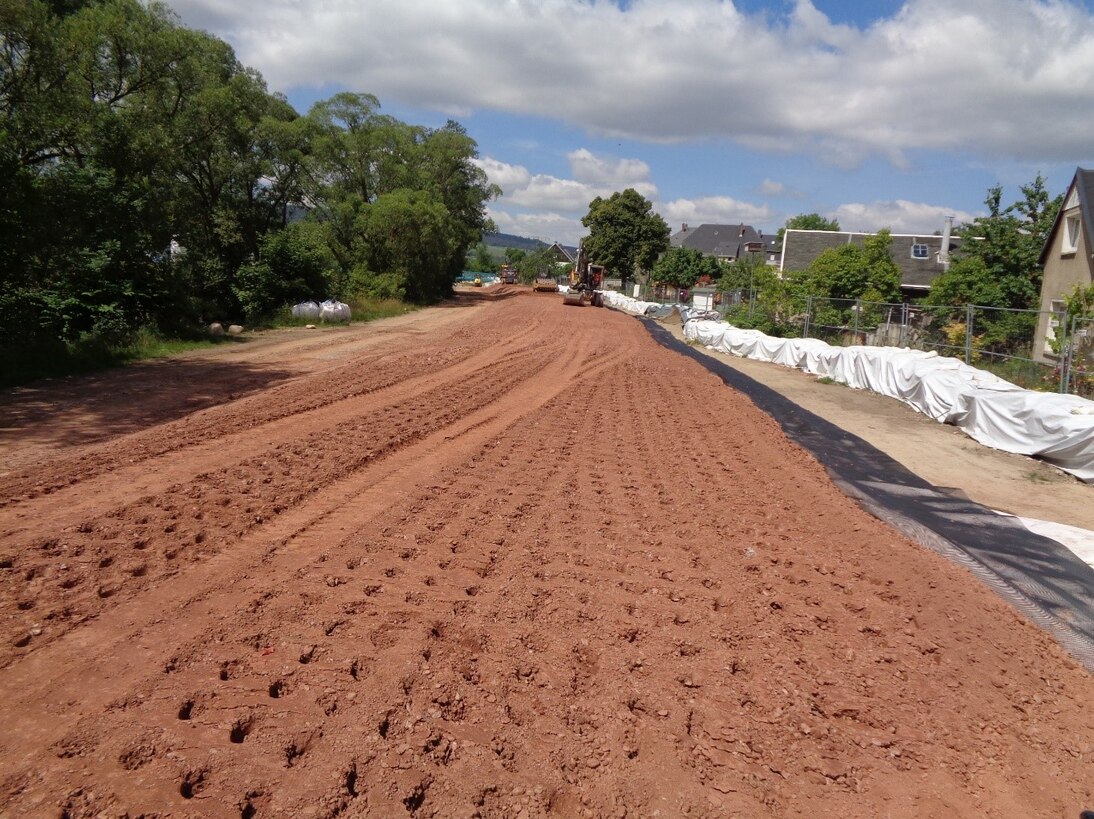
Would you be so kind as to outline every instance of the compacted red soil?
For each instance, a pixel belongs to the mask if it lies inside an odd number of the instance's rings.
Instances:
[[[775,423],[698,366],[659,347],[636,319],[606,310],[563,307],[559,296],[502,289],[497,298],[331,333],[299,331],[262,344],[13,393],[0,402],[6,469],[0,478],[0,815],[88,817],[579,816],[911,816],[1075,817],[1094,802],[1094,682],[1063,650],[959,568],[901,537],[839,494],[816,463],[784,437]]]

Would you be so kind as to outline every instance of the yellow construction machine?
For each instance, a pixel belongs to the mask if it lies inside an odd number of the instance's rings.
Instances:
[[[570,274],[570,285],[568,291],[564,296],[564,304],[576,306],[583,306],[588,303],[599,307],[603,307],[603,295],[601,288],[603,283],[604,267],[599,265],[592,265],[583,247],[579,247],[578,256],[573,269]]]

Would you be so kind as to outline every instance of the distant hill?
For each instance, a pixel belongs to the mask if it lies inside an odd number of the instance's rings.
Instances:
[[[483,235],[483,242],[491,249],[497,248],[504,252],[508,248],[515,248],[529,252],[550,245],[551,242],[504,233],[489,233]],[[576,248],[565,246],[571,253],[576,254]]]
[[[545,246],[549,243],[536,239],[504,233],[489,233],[483,235],[483,242],[489,247],[499,247],[503,249],[511,247],[527,251],[532,251]]]

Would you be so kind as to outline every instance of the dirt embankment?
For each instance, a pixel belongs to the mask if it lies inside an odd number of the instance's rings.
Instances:
[[[772,421],[700,368],[658,347],[635,320],[609,311],[563,307],[557,295],[521,296],[323,335],[291,334],[273,344],[190,358],[171,372],[198,383],[209,362],[254,374],[243,394],[182,409],[172,400],[136,419],[109,402],[113,378],[142,390],[129,371],[97,377],[97,405],[80,405],[80,381],[61,385],[71,399],[51,407],[50,386],[38,387],[36,415],[17,420],[18,398],[6,402],[8,471],[0,477],[0,691],[0,802],[4,815],[385,816],[837,816],[1067,816],[1094,805],[1094,684],[1085,672],[966,573],[896,535],[836,491],[817,464],[786,440]],[[116,430],[82,429],[79,416],[115,419]],[[49,434],[51,416],[74,442],[62,447]]]

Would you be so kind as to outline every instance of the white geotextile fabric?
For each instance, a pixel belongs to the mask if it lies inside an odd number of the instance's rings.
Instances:
[[[1094,483],[1094,402],[1077,396],[1029,391],[951,357],[905,348],[853,346],[836,348],[818,339],[780,339],[718,321],[689,319],[689,308],[681,308],[684,336],[714,350],[748,358],[782,364],[859,389],[867,389],[899,400],[937,421],[954,425],[980,443],[1008,452],[1038,457],[1088,483]],[[609,306],[643,315],[647,304],[616,294],[606,294]],[[629,310],[621,302],[635,303]]]
[[[1012,516],[1006,513],[997,513],[1009,517],[1013,517],[1033,533],[1046,537],[1063,545],[1073,553],[1081,560],[1094,568],[1094,531],[1062,524],[1036,519]]]

